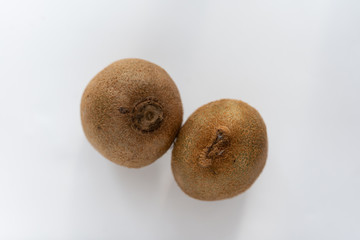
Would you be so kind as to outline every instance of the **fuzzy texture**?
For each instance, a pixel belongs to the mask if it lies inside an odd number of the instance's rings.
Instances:
[[[233,197],[243,192],[251,186],[260,174],[266,162],[268,146],[267,139],[266,127],[262,118],[258,112],[251,106],[239,100],[223,99],[206,104],[195,111],[189,118],[181,129],[173,149],[172,156],[172,170],[176,181],[182,190],[191,197],[202,200],[219,200]]]
[[[181,126],[183,113],[182,105],[179,92],[175,84],[164,69],[150,62],[139,59],[124,59],[113,63],[100,72],[90,81],[83,94],[81,102],[81,117],[83,129],[88,140],[104,157],[118,164],[128,167],[137,168],[149,165],[161,156],[169,149]]]

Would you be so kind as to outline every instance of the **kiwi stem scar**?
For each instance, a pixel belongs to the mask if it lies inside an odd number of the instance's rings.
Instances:
[[[158,102],[158,100],[152,97],[147,97],[141,101],[136,104],[132,110],[131,114],[132,116],[132,124],[134,128],[142,132],[143,133],[153,132],[154,131],[160,127],[162,123],[164,118],[163,109],[162,105]]]
[[[223,126],[221,126],[217,128],[214,138],[210,145],[207,146],[204,150],[202,155],[200,156],[199,163],[202,167],[208,167],[212,165],[214,159],[219,158],[222,156],[230,144],[230,137],[229,135],[230,131],[227,127]]]

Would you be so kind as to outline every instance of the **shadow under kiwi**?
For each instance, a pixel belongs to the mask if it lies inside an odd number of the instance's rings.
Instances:
[[[88,142],[84,141],[78,158],[76,180],[74,180],[74,186],[76,190],[74,192],[75,196],[80,197],[87,196],[88,199],[96,199],[101,197],[105,199],[98,200],[97,203],[110,202],[106,198],[114,199],[115,204],[126,203],[132,206],[136,207],[144,205],[144,199],[150,199],[155,198],[155,194],[159,191],[161,178],[161,173],[166,170],[162,169],[163,165],[160,161],[164,158],[169,158],[166,154],[150,165],[140,168],[128,168],[114,163],[105,158],[92,147]]]
[[[130,205],[128,206],[133,208],[138,211],[140,207],[145,209],[157,202],[158,194],[160,190],[161,186],[161,176],[164,170],[162,164],[165,158],[169,157],[165,154],[157,160],[149,165],[139,168],[129,168],[121,166],[115,166],[111,169],[111,173],[115,180],[114,180],[122,194],[122,199],[126,201]]]
[[[174,180],[169,187],[163,214],[166,215],[168,225],[167,227],[171,228],[172,236],[166,236],[170,239],[208,239],[206,240],[215,239],[237,239],[238,235],[238,231],[241,225],[241,216],[244,211],[247,197],[246,194],[241,194],[230,199],[215,201],[203,201],[192,198],[184,193],[178,186]]]

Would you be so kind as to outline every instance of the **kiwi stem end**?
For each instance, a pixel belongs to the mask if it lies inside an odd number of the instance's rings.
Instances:
[[[216,130],[215,135],[211,143],[206,147],[201,155],[199,160],[199,164],[203,167],[208,167],[212,165],[214,159],[221,157],[224,153],[230,144],[230,130],[225,126],[219,126]]]

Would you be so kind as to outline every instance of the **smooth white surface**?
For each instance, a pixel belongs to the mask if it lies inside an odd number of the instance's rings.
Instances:
[[[306,0],[302,1],[145,1],[1,1],[0,18],[0,239],[208,239],[293,239],[360,239],[360,198],[360,125],[360,2],[355,0],[321,1]],[[126,57],[144,58],[156,63],[166,69],[178,86],[183,100],[185,120],[195,109],[208,102],[222,98],[234,98],[244,100],[259,110],[267,124],[269,140],[269,155],[266,167],[256,183],[245,193],[233,199],[216,202],[203,202],[189,198],[176,185],[170,169],[170,151],[155,163],[140,170],[126,169],[107,161],[95,151],[85,139],[80,122],[79,104],[83,90],[91,78],[111,62]]]

